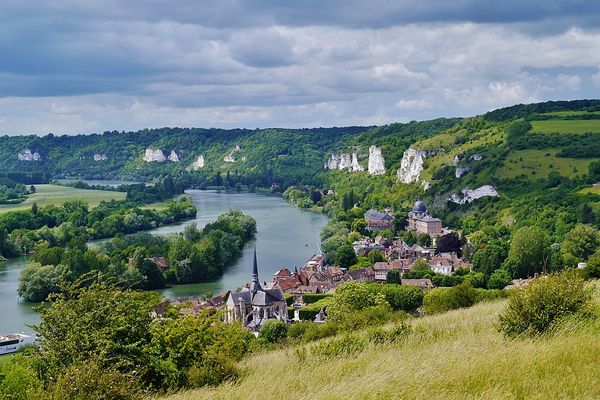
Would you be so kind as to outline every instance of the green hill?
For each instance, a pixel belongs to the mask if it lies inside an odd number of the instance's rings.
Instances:
[[[215,399],[433,399],[541,399],[554,398],[587,399],[600,397],[600,345],[598,338],[600,327],[594,320],[584,323],[569,324],[557,333],[536,339],[508,339],[501,335],[496,328],[498,317],[506,301],[479,304],[471,308],[412,320],[412,332],[402,341],[389,344],[372,343],[349,354],[325,358],[300,359],[298,348],[289,348],[256,354],[243,361],[244,375],[238,382],[225,384],[213,389],[207,389],[172,395],[168,400]]]

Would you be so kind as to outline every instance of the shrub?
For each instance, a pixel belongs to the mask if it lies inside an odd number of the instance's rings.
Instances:
[[[398,341],[406,337],[410,331],[410,326],[403,322],[394,325],[392,329],[387,329],[383,327],[372,327],[367,330],[367,339],[370,343],[381,344],[390,343]]]
[[[293,305],[294,301],[294,296],[290,293],[285,293],[284,296],[286,303],[288,307]]]
[[[307,328],[302,337],[302,341],[312,341],[336,335],[340,331],[339,325],[333,322],[327,322],[323,324],[318,324],[310,322],[310,324]]]
[[[216,386],[226,381],[235,379],[239,375],[239,371],[234,361],[228,356],[213,353],[209,355],[206,355],[201,365],[191,367],[187,373],[187,378],[188,386],[192,388],[199,388],[205,386]]]
[[[588,279],[596,278],[600,278],[600,251],[598,252],[597,252],[588,260],[586,269],[585,270],[585,274]]]
[[[302,321],[297,323],[293,323],[288,329],[288,333],[287,334],[290,339],[294,339],[298,340],[302,338],[302,337],[310,327],[312,325],[316,325],[312,322],[308,321]]]
[[[332,294],[328,293],[308,293],[302,295],[303,302],[306,304],[312,304],[317,302],[318,301],[332,296]]]
[[[413,312],[422,305],[424,294],[424,292],[415,286],[404,286],[392,284],[368,284],[368,290],[373,293],[382,293],[393,310],[400,310],[408,312]]]
[[[21,356],[16,356],[8,362],[0,366],[0,399],[7,400],[26,400],[32,398],[37,398],[41,392],[42,388],[42,383],[37,377],[34,367],[25,359]]]
[[[494,271],[491,275],[488,281],[488,289],[502,289],[508,285],[512,283],[512,278],[509,272],[505,268],[501,268]]]
[[[270,319],[265,322],[261,329],[259,333],[259,337],[266,340],[271,343],[276,343],[287,337],[288,328],[285,322],[280,320]]]
[[[500,329],[506,336],[529,335],[536,335],[544,333],[564,317],[584,310],[591,302],[591,289],[585,287],[585,282],[576,271],[568,270],[556,275],[536,279],[524,290],[515,290],[511,293],[507,307],[500,316]]]
[[[322,308],[327,307],[331,303],[332,297],[328,297],[320,300],[314,303],[300,309],[299,314],[300,319],[303,320],[313,321]]]
[[[465,282],[451,288],[436,288],[428,292],[423,299],[423,307],[425,312],[429,314],[435,314],[455,309],[469,307],[476,303],[477,297],[477,291],[471,286],[469,282]]]
[[[95,399],[99,400],[110,399],[131,400],[140,398],[141,394],[137,388],[138,384],[137,380],[133,375],[120,372],[111,368],[101,368],[97,362],[92,361],[88,361],[82,364],[73,366],[65,371],[50,388],[48,398],[54,400],[66,400]]]

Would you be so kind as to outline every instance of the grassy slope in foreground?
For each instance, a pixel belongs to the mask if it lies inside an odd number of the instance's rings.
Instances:
[[[574,398],[585,399],[600,397],[600,359],[599,323],[591,322],[577,328],[565,329],[556,335],[538,339],[505,339],[496,329],[497,318],[504,305],[504,301],[480,304],[473,307],[413,321],[413,332],[401,344],[371,345],[358,355],[327,360],[308,360],[304,363],[299,362],[292,348],[254,355],[244,362],[246,373],[237,384],[228,384],[212,389],[199,390],[172,396],[168,400],[217,399],[430,399],[522,399]]]
[[[100,204],[101,201],[122,200],[126,198],[126,193],[122,192],[95,190],[79,189],[63,186],[47,184],[35,185],[37,192],[29,196],[24,202],[13,205],[0,205],[0,214],[12,211],[30,209],[33,203],[37,203],[38,206],[55,205],[61,205],[69,201],[81,200],[87,203],[93,208]]]

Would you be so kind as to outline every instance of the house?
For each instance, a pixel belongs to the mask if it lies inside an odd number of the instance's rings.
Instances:
[[[423,290],[434,288],[435,286],[430,279],[401,279],[401,284],[407,286],[415,286]]]
[[[229,323],[240,320],[243,326],[253,332],[258,332],[266,321],[270,319],[276,319],[288,323],[287,306],[283,291],[279,288],[265,289],[259,283],[256,253],[256,248],[254,254],[252,281],[250,287],[238,292],[232,292],[227,300],[226,306],[225,321]]]
[[[393,218],[389,214],[371,209],[364,214],[364,218],[367,224],[367,230],[376,230],[393,229]]]
[[[416,231],[418,233],[425,233],[432,237],[437,237],[441,235],[443,231],[442,226],[442,222],[440,219],[432,217],[429,213],[424,203],[419,199],[414,205],[412,211],[408,213],[408,230]]]
[[[445,257],[437,256],[429,260],[429,265],[433,272],[440,274],[449,276],[454,273],[455,269],[453,262],[449,259]]]
[[[373,269],[369,267],[368,268],[364,268],[355,270],[348,271],[348,274],[351,279],[356,281],[363,282],[372,283],[370,282],[375,282],[375,273]]]
[[[303,267],[304,268],[308,268],[313,270],[314,271],[322,271],[325,263],[325,258],[323,254],[315,254],[309,259]]]
[[[369,238],[361,240],[355,241],[352,245],[355,252],[358,256],[367,255],[370,251],[375,249],[380,251],[385,252],[385,247],[379,244],[372,242]]]
[[[377,262],[373,265],[373,269],[375,273],[375,281],[380,282],[385,282],[387,277],[387,273],[393,269],[394,269],[392,265],[390,263],[386,262]]]

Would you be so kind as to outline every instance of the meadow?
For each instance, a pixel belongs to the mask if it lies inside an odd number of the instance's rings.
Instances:
[[[545,120],[541,121],[531,121],[532,128],[531,133],[565,133],[582,134],[590,132],[595,133],[600,133],[600,120]]]
[[[411,320],[412,331],[399,342],[380,344],[372,343],[346,356],[300,359],[296,347],[252,355],[242,363],[244,375],[237,383],[231,382],[216,388],[185,392],[171,396],[167,400],[218,399],[430,399],[545,399],[552,398],[587,399],[600,397],[600,342],[598,338],[600,327],[597,319],[567,321],[559,330],[542,337],[507,339],[497,329],[498,317],[506,303],[502,300],[488,303],[481,303],[471,308]],[[598,299],[596,295],[596,315]]]
[[[125,199],[126,193],[122,192],[95,190],[79,189],[70,187],[48,184],[35,185],[36,193],[29,195],[27,199],[22,203],[11,205],[0,205],[0,214],[12,211],[30,209],[35,202],[38,206],[55,205],[61,205],[69,201],[80,200],[86,202],[92,208],[98,206],[102,201],[119,200]]]
[[[592,159],[585,159],[565,158],[556,156],[557,150],[550,149],[536,150],[531,148],[526,150],[520,150],[511,152],[504,162],[504,167],[500,168],[496,173],[497,176],[503,178],[513,178],[524,174],[529,177],[533,177],[546,178],[551,171],[557,171],[561,176],[572,177],[586,174]]]

